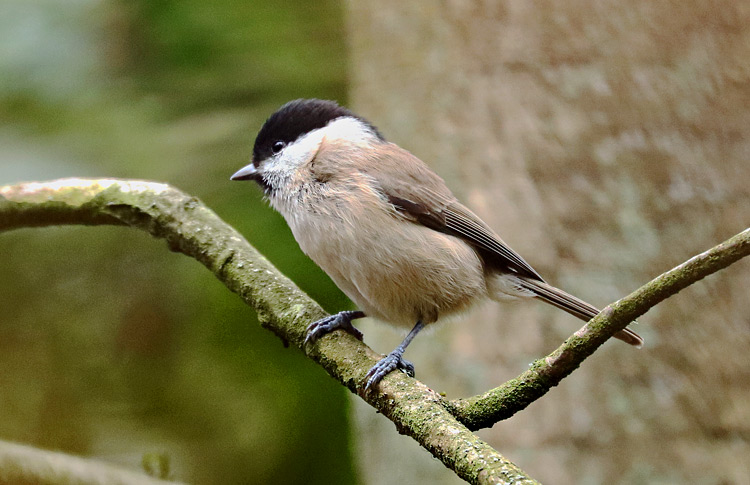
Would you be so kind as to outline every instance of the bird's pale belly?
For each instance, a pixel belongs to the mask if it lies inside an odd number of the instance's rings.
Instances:
[[[384,235],[379,230],[365,231],[369,237],[359,234],[325,234],[325,224],[313,227],[309,224],[294,231],[297,240],[302,248],[334,281],[341,290],[366,314],[392,324],[410,328],[419,320],[430,324],[439,318],[463,311],[486,297],[487,291],[481,262],[474,249],[458,239],[406,221],[397,221],[399,241],[394,241],[394,234]],[[361,234],[361,220],[358,225]],[[392,218],[388,223],[394,225]]]

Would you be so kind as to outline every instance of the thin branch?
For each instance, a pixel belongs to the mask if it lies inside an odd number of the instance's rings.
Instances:
[[[125,225],[147,231],[155,237],[164,238],[171,250],[181,252],[200,261],[228,287],[257,311],[261,324],[285,341],[301,348],[307,324],[325,315],[324,311],[295,285],[280,273],[238,233],[220,219],[197,199],[164,184],[141,181],[106,179],[64,179],[45,183],[30,183],[0,187],[0,231],[29,227],[65,224],[101,225],[106,224]],[[398,372],[388,375],[379,385],[379,391],[361,397],[396,424],[398,431],[411,436],[462,478],[472,483],[487,484],[527,484],[536,483],[515,465],[473,434],[449,413],[444,399],[418,381]],[[381,356],[347,333],[333,332],[312,346],[308,355],[336,379],[354,392],[363,387],[365,373]]]
[[[59,181],[0,187],[0,231],[18,228],[64,224],[111,224],[135,227],[167,240],[169,247],[197,259],[257,311],[262,325],[275,333],[284,341],[301,348],[307,323],[323,316],[323,310],[271,265],[235,231],[197,200],[166,185],[141,181],[66,179]],[[627,297],[609,306],[550,355],[535,362],[532,367],[517,378],[480,396],[447,402],[423,384],[400,373],[392,373],[380,385],[379,392],[361,396],[395,423],[401,433],[410,435],[461,477],[473,483],[534,483],[528,476],[469,431],[491,425],[516,413],[541,396],[574,370],[606,340],[656,304],[702,278],[750,254],[750,229],[662,275]],[[308,355],[326,369],[328,373],[354,392],[361,389],[365,373],[380,356],[346,333],[334,332],[312,347]]]
[[[626,297],[608,306],[557,349],[546,357],[535,361],[529,369],[517,377],[479,396],[451,401],[452,411],[457,418],[471,430],[492,426],[499,421],[510,417],[544,395],[548,391],[576,369],[579,365],[610,337],[657,304],[692,284],[728,266],[750,254],[750,228],[659,276]]]
[[[17,485],[21,484],[52,485],[68,484],[85,485],[157,485],[176,484],[177,482],[166,481],[154,478],[142,473],[121,468],[95,460],[82,458],[62,453],[49,451],[4,441],[0,441],[0,485]]]

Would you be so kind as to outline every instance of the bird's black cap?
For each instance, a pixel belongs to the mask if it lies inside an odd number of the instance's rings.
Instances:
[[[333,101],[314,99],[299,99],[286,103],[268,118],[257,135],[253,151],[253,162],[256,164],[274,154],[273,148],[274,144],[279,141],[288,144],[293,142],[303,135],[316,129],[325,127],[332,120],[342,117],[352,117],[361,121],[371,128],[374,134],[379,138],[384,139],[376,128],[366,120],[357,115]]]

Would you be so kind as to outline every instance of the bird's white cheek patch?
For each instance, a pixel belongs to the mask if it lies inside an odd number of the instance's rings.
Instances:
[[[317,153],[321,145],[323,139],[323,135],[319,130],[315,130],[299,139],[285,148],[281,153],[272,159],[266,168],[266,171],[291,172],[308,163]]]

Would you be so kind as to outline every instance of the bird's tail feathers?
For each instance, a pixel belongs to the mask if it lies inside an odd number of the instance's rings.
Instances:
[[[520,287],[531,292],[537,297],[545,302],[554,306],[584,321],[588,321],[599,313],[600,310],[578,298],[565,292],[542,281],[532,279],[523,277],[517,277]],[[642,338],[632,330],[626,328],[613,336],[629,344],[640,348],[644,342]]]

